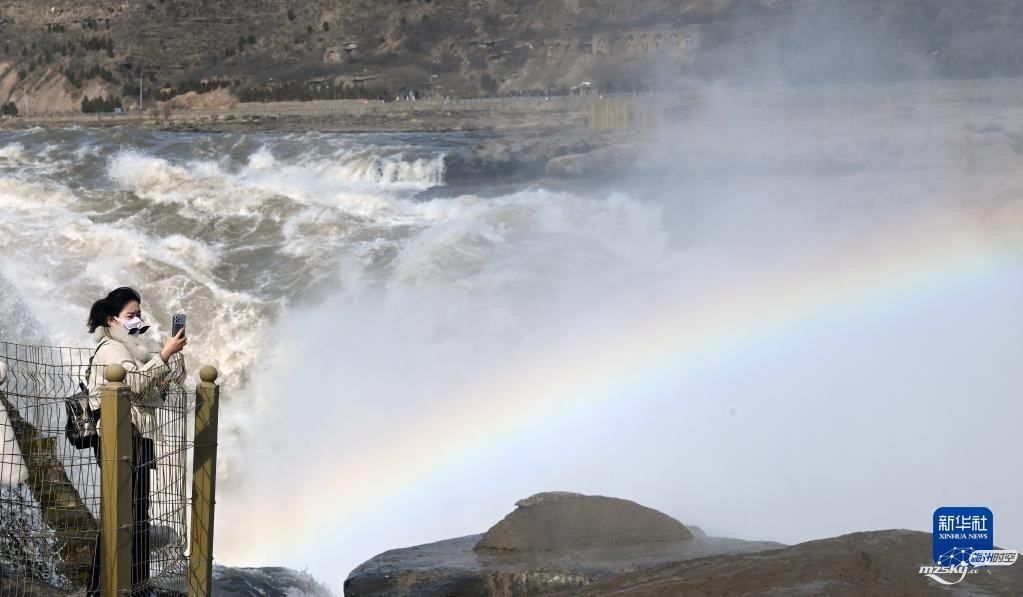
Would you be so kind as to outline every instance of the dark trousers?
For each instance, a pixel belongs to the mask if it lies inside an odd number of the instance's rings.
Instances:
[[[137,434],[133,434],[132,443],[132,524],[131,528],[132,548],[131,577],[132,597],[140,597],[148,594],[150,547],[149,520],[150,470],[155,468],[153,445],[153,441]],[[90,579],[88,594],[91,597],[99,595],[100,584],[101,548],[102,535],[98,532],[92,572]],[[101,465],[100,447],[96,445],[95,450],[97,461]]]

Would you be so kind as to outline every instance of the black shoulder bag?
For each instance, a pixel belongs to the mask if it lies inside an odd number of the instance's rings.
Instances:
[[[67,421],[65,427],[65,436],[68,442],[77,449],[86,449],[93,448],[98,445],[99,441],[97,430],[97,424],[100,418],[100,409],[93,410],[90,403],[88,387],[80,381],[79,385],[80,391],[65,399],[65,406],[67,414]],[[99,349],[103,344],[102,340],[89,359],[89,367],[86,373],[86,382],[91,375],[93,361]]]

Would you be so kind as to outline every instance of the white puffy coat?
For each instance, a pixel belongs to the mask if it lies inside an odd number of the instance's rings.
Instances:
[[[125,383],[132,391],[132,421],[140,434],[150,439],[158,440],[156,409],[164,404],[163,390],[169,382],[180,384],[184,382],[185,370],[180,353],[175,354],[168,364],[164,362],[158,352],[146,347],[142,338],[129,335],[124,326],[116,325],[109,327],[100,327],[95,330],[94,337],[98,345],[88,376],[90,404],[93,409],[99,408],[102,389],[106,386],[105,371],[108,365],[118,364],[125,368],[126,374]]]

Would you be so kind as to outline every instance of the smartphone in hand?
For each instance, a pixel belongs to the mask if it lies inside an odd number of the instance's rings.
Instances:
[[[172,325],[171,336],[175,337],[181,329],[185,327],[186,323],[186,314],[174,314],[172,320]]]

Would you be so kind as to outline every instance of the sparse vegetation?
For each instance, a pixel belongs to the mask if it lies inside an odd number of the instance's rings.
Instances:
[[[17,116],[18,112],[18,109],[16,105],[13,101],[8,101],[0,106],[0,115],[5,116]]]
[[[87,50],[96,51],[103,50],[107,51],[108,55],[112,55],[114,48],[114,43],[111,37],[92,37],[83,39],[81,43],[82,47]]]
[[[120,97],[109,97],[111,98],[102,97],[90,98],[86,95],[81,102],[81,108],[83,113],[99,113],[112,112],[123,107]]]
[[[947,44],[956,30],[993,31],[982,10],[965,8],[957,14],[909,9],[872,16],[856,2],[847,10],[850,24],[841,35],[856,38],[861,52],[854,61],[828,52],[793,54],[778,51],[814,41],[812,28],[794,26],[806,17],[804,9],[749,8],[762,3],[707,3],[705,16],[715,34],[695,43],[699,51],[682,62],[673,58],[654,64],[605,46],[599,58],[590,36],[605,33],[684,27],[693,19],[679,11],[682,3],[648,1],[629,8],[615,0],[585,0],[585,19],[560,4],[527,1],[474,2],[468,11],[425,0],[398,0],[361,4],[359,10],[333,11],[306,0],[279,2],[267,18],[248,19],[243,4],[148,0],[136,10],[121,11],[108,1],[88,0],[62,10],[14,8],[15,27],[5,7],[0,52],[22,79],[40,80],[44,72],[64,71],[72,85],[81,89],[90,78],[101,78],[118,90],[141,65],[156,74],[158,83],[145,86],[146,93],[171,97],[202,86],[187,81],[222,78],[245,81],[236,89],[257,101],[335,97],[389,98],[428,90],[431,95],[463,98],[567,89],[589,80],[597,89],[624,92],[662,89],[685,77],[746,76],[750,62],[720,48],[736,44],[741,33],[746,54],[792,57],[772,65],[780,77],[793,81],[825,82],[841,71],[843,79],[884,78],[1017,76],[1023,74],[1023,36],[998,45],[979,34],[968,48]],[[756,32],[763,20],[788,31],[784,47]],[[364,85],[328,87],[313,81],[364,79]],[[868,17],[880,19],[877,40],[861,29]],[[405,76],[404,67],[418,67],[425,74],[416,80]],[[1023,13],[1007,18],[1005,27],[1023,26]],[[909,6],[921,0],[892,0],[897,6]],[[553,47],[565,48],[559,58],[552,60]],[[865,73],[864,64],[878,65]]]
[[[158,101],[166,101],[176,96],[190,92],[205,93],[223,88],[229,88],[237,84],[237,80],[220,79],[218,80],[206,80],[202,81],[190,80],[180,83],[175,86],[169,84],[165,84],[156,92],[155,97]],[[138,88],[136,84],[134,87],[126,86],[122,91],[123,95],[138,95]],[[134,93],[129,93],[130,89]]]
[[[257,40],[254,35],[251,34],[247,36],[239,36],[237,44],[237,50],[239,54],[245,51],[247,45],[255,45]]]
[[[64,75],[74,87],[80,88],[84,82],[94,78],[100,78],[109,83],[114,83],[118,80],[113,72],[106,68],[98,65],[93,65],[89,67],[80,67],[70,66],[64,69]]]
[[[369,99],[384,100],[393,99],[394,93],[389,87],[381,83],[372,82],[368,85],[364,84],[347,85],[339,84],[335,85],[333,81],[327,80],[316,83],[309,84],[298,82],[291,82],[279,84],[269,84],[250,87],[243,89],[238,92],[239,99],[244,102],[308,101],[318,100],[341,99]]]

